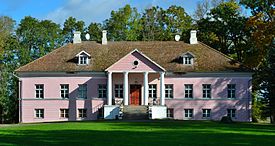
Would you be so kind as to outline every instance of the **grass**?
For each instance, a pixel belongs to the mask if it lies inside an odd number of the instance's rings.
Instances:
[[[97,121],[93,122],[75,122],[53,123],[31,124],[23,124],[7,126],[0,126],[0,145],[79,145],[135,145],[139,146],[156,145],[172,146],[181,145],[188,146],[186,145],[198,146],[202,145],[217,146],[230,146],[234,145],[247,146],[253,145],[258,146],[262,145],[265,146],[275,146],[275,126],[267,124],[238,123],[230,124],[223,124],[215,122],[205,121],[152,121],[142,122]]]

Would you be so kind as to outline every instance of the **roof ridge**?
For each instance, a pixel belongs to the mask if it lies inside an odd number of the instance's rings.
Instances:
[[[55,49],[47,54],[38,58],[39,59],[36,59],[22,66],[15,70],[15,72],[22,70],[20,69],[23,68],[30,65],[39,60],[41,60],[41,59],[46,57],[59,50],[65,47],[66,46],[70,45],[70,43],[67,44]]]

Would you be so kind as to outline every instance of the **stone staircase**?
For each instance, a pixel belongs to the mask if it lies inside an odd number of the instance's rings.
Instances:
[[[148,110],[148,106],[134,106],[130,105],[132,106],[124,106],[123,109],[123,118],[121,119],[130,120],[144,120],[149,119]]]

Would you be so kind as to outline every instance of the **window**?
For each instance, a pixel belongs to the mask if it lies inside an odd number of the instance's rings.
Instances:
[[[107,89],[106,88],[106,84],[98,84],[98,98],[106,98]]]
[[[88,56],[84,55],[80,55],[79,58],[79,64],[82,65],[87,65],[88,63]]]
[[[87,116],[87,109],[78,109],[79,116],[77,117],[82,118],[86,118]]]
[[[174,110],[172,108],[168,108],[167,111],[167,118],[173,118],[174,116]]]
[[[82,51],[75,56],[78,57],[78,64],[81,65],[88,65],[89,63],[89,58],[91,57],[90,54],[89,54],[83,50],[84,51]]]
[[[193,116],[193,109],[184,109],[184,117],[187,118],[192,118]]]
[[[35,109],[35,117],[38,118],[44,118],[44,109]]]
[[[231,98],[236,98],[236,94],[235,93],[236,89],[236,85],[234,84],[229,84],[227,85],[228,91],[228,96],[226,97]]]
[[[203,111],[203,116],[201,117],[206,118],[210,118],[211,114],[211,109],[205,109],[201,110]]]
[[[237,117],[236,116],[236,109],[227,109],[227,116],[233,118]]]
[[[44,85],[42,84],[38,84],[34,86],[36,86],[35,95],[36,93],[36,98],[41,98],[39,99],[44,98]]]
[[[193,98],[193,85],[191,84],[185,84],[185,98]]]
[[[211,98],[211,85],[209,84],[203,84],[203,98]]]
[[[116,84],[115,87],[115,97],[119,98],[123,98],[123,85],[121,84]]]
[[[182,64],[187,65],[192,65],[194,61],[194,56],[191,52],[187,52],[185,53],[180,56],[181,62]]]
[[[61,89],[61,98],[66,99],[70,98],[69,97],[69,85],[67,84],[62,84],[60,85]]]
[[[165,87],[165,98],[173,98],[173,85],[171,84],[166,84]]]
[[[149,84],[149,90],[148,88],[149,92],[149,97],[155,99],[157,98],[157,85],[155,84]]]
[[[87,84],[79,84],[78,91],[78,98],[85,99],[87,98]]]
[[[60,109],[60,117],[63,118],[69,118],[69,109]]]
[[[183,57],[183,63],[187,65],[191,65],[192,63],[192,59],[194,58],[190,57]]]

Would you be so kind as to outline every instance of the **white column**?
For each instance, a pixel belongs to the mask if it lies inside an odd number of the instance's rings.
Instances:
[[[129,96],[128,87],[128,72],[124,72],[124,86],[123,84],[124,91],[123,89],[124,95],[123,93],[124,99],[124,105],[128,105],[128,98],[129,100],[128,94]]]
[[[107,89],[108,96],[107,97],[107,103],[108,105],[112,105],[112,72],[108,72],[108,76]]]
[[[165,105],[165,91],[164,76],[164,72],[160,72],[160,105]]]
[[[143,91],[144,95],[143,93],[144,101],[144,105],[148,105],[148,72],[144,72],[144,93]]]

